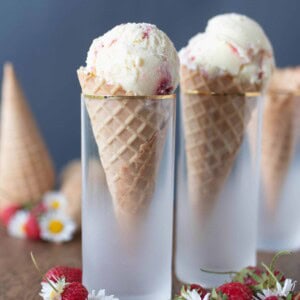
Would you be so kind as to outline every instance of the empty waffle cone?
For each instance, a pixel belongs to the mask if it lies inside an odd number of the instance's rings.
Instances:
[[[30,204],[28,203],[39,201],[44,193],[50,190],[54,187],[55,178],[53,165],[50,157],[32,114],[29,108],[17,79],[12,65],[7,63],[4,67],[4,71],[2,91],[1,131],[0,160],[0,207],[14,203],[21,204]]]
[[[82,187],[81,178],[82,173],[81,162],[80,160],[76,160],[71,162],[63,169],[61,177],[61,191],[67,199],[67,204],[65,208],[65,213],[69,216],[79,225],[78,228],[80,227],[81,223],[81,209]]]
[[[80,160],[75,160],[70,162],[69,162],[62,172],[61,177],[61,191],[67,199],[67,205],[65,208],[65,213],[71,217],[77,224],[79,229],[81,225],[82,185],[82,168]],[[90,179],[104,184],[105,180],[102,167],[99,160],[91,160],[89,163],[89,174],[91,177]]]
[[[129,230],[140,225],[139,221],[146,216],[147,210],[154,192],[156,180],[156,176],[162,154],[166,133],[166,126],[169,118],[164,101],[154,101],[146,107],[145,100],[137,98],[133,99],[105,99],[99,100],[86,97],[85,102],[98,148],[101,161],[106,177],[107,184],[112,198],[115,214],[122,228]],[[91,95],[129,95],[119,86],[110,86],[103,82],[97,82],[97,78],[84,73],[85,72],[79,69],[78,74],[80,83],[84,94]]]
[[[277,69],[272,77],[265,100],[263,129],[262,150],[262,175],[265,197],[268,210],[273,216],[276,212],[280,196],[288,170],[295,148],[296,139],[298,134],[297,130],[299,122],[297,117],[299,108],[298,98],[295,101],[295,93],[300,90],[300,68],[288,68],[286,69]]]
[[[202,75],[199,71],[194,71],[182,66],[181,71],[182,106],[187,163],[188,183],[189,195],[196,212],[202,218],[210,214],[216,200],[223,187],[227,177],[231,170],[239,149],[243,140],[246,127],[249,121],[252,108],[251,104],[246,102],[246,97],[242,94],[252,89],[253,92],[253,86],[239,85],[233,77],[227,75],[213,80],[209,80]],[[188,94],[187,90],[195,90],[203,92],[203,94]],[[220,95],[211,95],[211,91]]]

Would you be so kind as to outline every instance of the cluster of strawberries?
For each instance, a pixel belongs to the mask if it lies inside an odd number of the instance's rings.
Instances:
[[[88,293],[87,289],[83,286],[82,281],[82,273],[81,269],[61,266],[59,266],[50,269],[45,275],[42,282],[42,289],[40,295],[43,299],[50,299],[73,300],[84,300],[88,299]]]
[[[231,283],[226,283],[211,291],[207,290],[198,284],[186,285],[182,287],[180,294],[175,296],[174,300],[254,300],[300,300],[300,293],[295,293],[294,291],[296,282],[286,278],[283,273],[275,269],[275,263],[278,257],[287,252],[282,252],[275,255],[269,267],[262,263],[262,267],[247,267],[238,272],[230,273],[233,275]]]

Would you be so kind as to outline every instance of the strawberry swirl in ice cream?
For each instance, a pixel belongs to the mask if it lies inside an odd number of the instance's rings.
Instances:
[[[138,95],[161,95],[173,93],[177,86],[179,81],[179,59],[174,45],[164,32],[158,29],[155,25],[143,23],[129,23],[116,26],[101,37],[96,38],[92,43],[88,52],[85,68],[80,68],[86,73],[88,73],[109,85],[119,85],[127,94]]]
[[[181,50],[179,55],[182,64],[191,70],[197,70],[203,73],[209,78],[226,75],[227,74],[236,78],[240,83],[254,85],[260,87],[264,87],[269,79],[274,67],[274,62],[272,46],[260,25],[253,20],[243,15],[232,14],[227,14],[219,15],[209,20],[205,32],[198,34],[191,39],[186,47]]]

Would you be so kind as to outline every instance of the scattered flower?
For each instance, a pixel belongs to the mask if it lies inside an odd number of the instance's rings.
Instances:
[[[119,300],[119,299],[114,297],[113,295],[107,296],[105,294],[105,290],[99,290],[98,293],[94,290],[92,290],[92,291],[88,296],[88,300]]]
[[[62,294],[64,290],[66,285],[65,278],[61,278],[54,281],[52,280],[47,281],[49,282],[43,282],[41,283],[42,287],[41,293],[39,295],[45,300],[61,300],[61,294]]]
[[[43,198],[43,202],[42,202],[46,207],[48,210],[55,211],[59,211],[63,210],[66,206],[67,205],[67,201],[65,197],[62,192],[56,191],[52,191],[46,193]]]
[[[41,217],[40,222],[41,234],[41,238],[48,241],[59,242],[63,242],[71,240],[76,230],[76,224],[72,219],[61,212],[57,213],[53,212],[48,212]]]
[[[259,300],[263,300],[268,298],[269,297],[273,296],[280,297],[287,297],[294,291],[296,283],[296,281],[292,281],[291,279],[286,279],[283,284],[283,285],[278,282],[276,284],[276,288],[272,289],[264,289],[259,293],[258,293],[256,298],[255,299]]]
[[[203,297],[195,290],[186,290],[181,292],[181,299],[188,300],[208,300],[210,296],[209,292],[208,294],[207,294]]]
[[[17,238],[25,238],[26,236],[26,232],[25,227],[27,222],[29,218],[29,212],[24,210],[19,210],[21,211],[18,211],[13,215],[8,223],[8,227],[7,228],[9,235],[10,235]]]

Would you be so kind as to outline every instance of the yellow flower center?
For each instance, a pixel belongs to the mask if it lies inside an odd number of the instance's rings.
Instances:
[[[20,225],[20,232],[25,233],[26,229],[25,231],[25,223],[24,223]]]
[[[59,220],[52,220],[49,222],[48,229],[51,233],[56,234],[60,233],[64,228],[64,224]]]
[[[51,208],[55,210],[59,209],[60,205],[60,202],[58,200],[54,200],[53,202],[52,200],[51,207]]]

